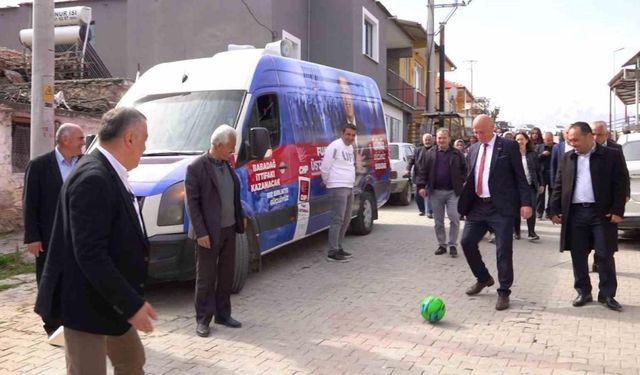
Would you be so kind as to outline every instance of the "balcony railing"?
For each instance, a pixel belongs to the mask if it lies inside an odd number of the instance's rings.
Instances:
[[[391,96],[415,110],[423,110],[426,106],[426,98],[424,94],[420,92],[413,86],[407,82],[395,72],[389,68],[387,71],[387,93]]]

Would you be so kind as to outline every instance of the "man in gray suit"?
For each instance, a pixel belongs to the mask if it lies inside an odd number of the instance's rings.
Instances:
[[[190,220],[188,237],[196,241],[196,280],[195,303],[197,326],[196,332],[198,336],[207,337],[210,331],[209,324],[214,316],[215,323],[234,328],[241,328],[241,323],[232,318],[230,298],[235,267],[235,253],[236,233],[244,233],[244,226],[242,208],[240,200],[240,186],[239,179],[229,163],[230,156],[234,153],[236,144],[236,131],[228,125],[224,124],[216,128],[211,137],[211,146],[207,153],[193,160],[187,169],[185,180],[187,210]]]

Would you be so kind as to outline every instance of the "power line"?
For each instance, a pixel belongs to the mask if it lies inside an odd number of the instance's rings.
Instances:
[[[263,27],[271,33],[272,41],[276,39],[277,35],[277,33],[269,28],[269,27],[259,21],[250,8],[245,1],[246,0],[241,0],[241,1],[246,8],[257,24],[258,24]]]

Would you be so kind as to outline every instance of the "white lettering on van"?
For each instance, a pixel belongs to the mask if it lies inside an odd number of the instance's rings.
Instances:
[[[262,171],[270,169],[275,169],[276,165],[275,161],[271,160],[273,161],[269,161],[261,163],[253,164],[252,166],[252,170],[253,172]]]
[[[280,185],[280,179],[275,179],[267,181],[261,182],[260,182],[250,185],[250,190],[251,192],[255,192],[259,191],[278,186]]]
[[[316,148],[317,152],[317,155],[321,157],[323,157],[325,153],[326,148],[328,147],[324,146],[321,146],[323,147],[318,147]]]

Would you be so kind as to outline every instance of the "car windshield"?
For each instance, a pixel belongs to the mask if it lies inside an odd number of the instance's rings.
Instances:
[[[234,127],[237,120],[239,109],[244,96],[244,91],[238,90],[227,90],[223,91],[193,92],[152,96],[145,97],[135,102],[134,106],[147,117],[148,131],[149,136],[146,145],[145,155],[164,155],[201,153],[209,148],[211,134],[215,128],[222,124],[228,124]]]
[[[625,143],[622,147],[623,147],[623,151],[626,161],[636,161],[640,160],[640,141],[633,141]]]
[[[390,144],[389,147],[389,158],[393,160],[398,160],[400,159],[399,154],[399,147],[398,145]]]

